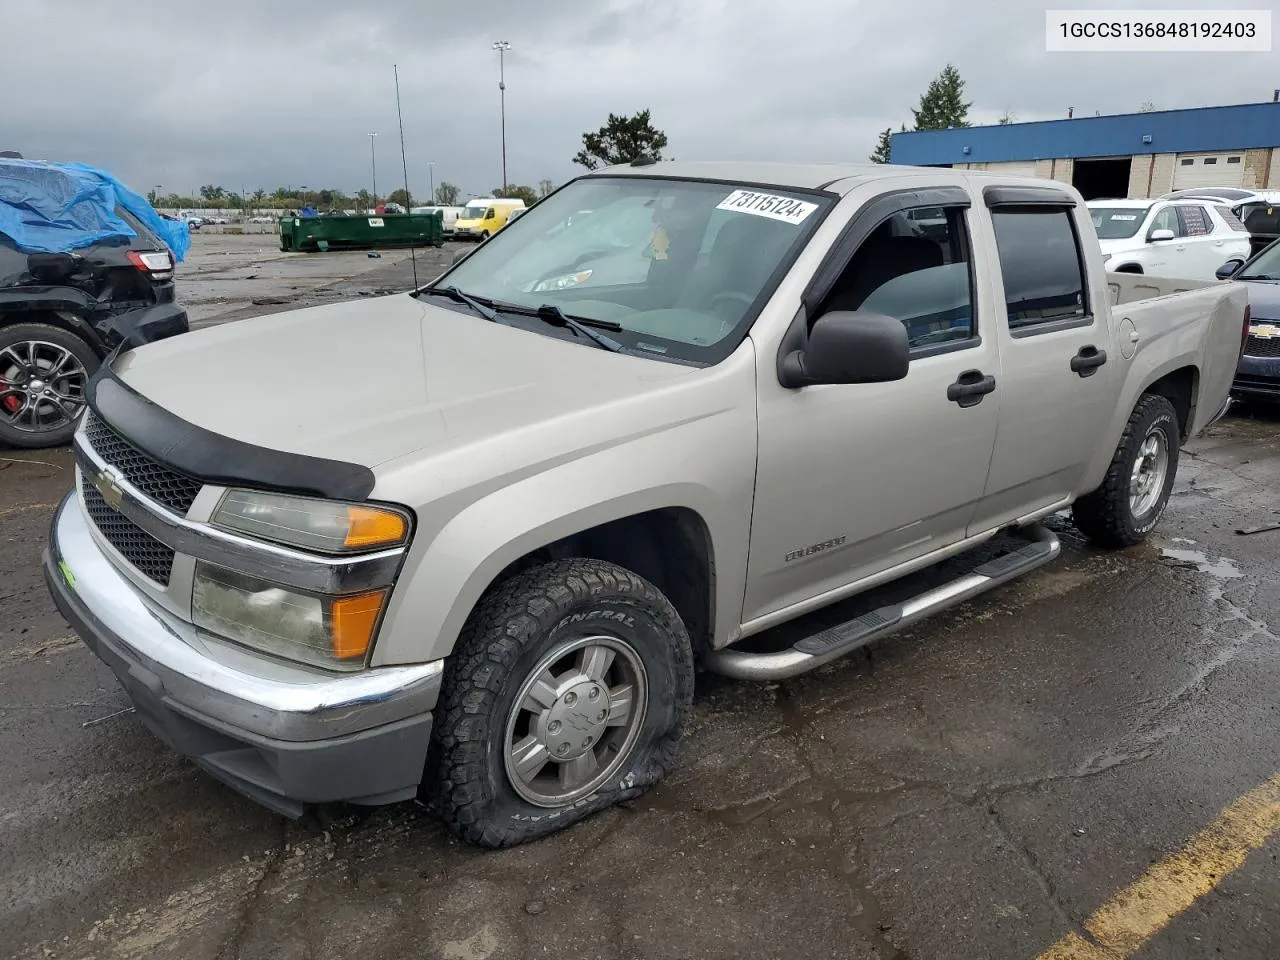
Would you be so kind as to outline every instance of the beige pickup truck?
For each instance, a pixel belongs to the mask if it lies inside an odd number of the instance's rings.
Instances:
[[[373,300],[306,309],[211,328],[113,355],[89,386],[89,409],[75,435],[76,487],[56,511],[45,574],[63,615],[115,673],[154,732],[214,776],[288,816],[310,803],[384,804],[429,793],[452,828],[471,842],[498,847],[546,834],[650,788],[672,769],[695,689],[695,665],[745,680],[790,678],[1053,560],[1059,543],[1038,521],[1068,507],[1087,536],[1111,548],[1139,543],[1158,522],[1171,491],[1181,443],[1222,414],[1249,320],[1243,285],[1106,274],[1083,199],[1061,183],[904,166],[638,162],[574,179],[420,290]],[[944,585],[765,653],[739,642],[811,611],[950,558],[968,571]]]

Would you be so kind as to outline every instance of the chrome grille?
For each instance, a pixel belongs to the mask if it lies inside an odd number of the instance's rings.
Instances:
[[[102,460],[118,469],[133,486],[165,508],[180,515],[185,515],[204,485],[200,481],[164,467],[123,438],[90,410],[86,415],[84,438]]]
[[[138,571],[163,586],[168,586],[174,557],[174,551],[144,531],[110,506],[95,487],[85,479],[81,481],[81,491],[87,513],[104,538]]]
[[[1244,352],[1247,356],[1267,358],[1273,358],[1280,357],[1280,337],[1274,338],[1266,338],[1249,335],[1247,340]]]

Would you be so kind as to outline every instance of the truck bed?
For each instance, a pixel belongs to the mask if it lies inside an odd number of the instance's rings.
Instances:
[[[1201,289],[1211,286],[1220,286],[1228,281],[1212,280],[1178,279],[1123,272],[1107,272],[1107,281],[1111,296],[1111,305],[1116,306],[1142,300],[1148,300]]]
[[[1196,400],[1187,432],[1192,436],[1213,421],[1227,397],[1239,358],[1248,293],[1243,284],[1230,281],[1162,278],[1143,274],[1107,273],[1117,339],[1128,368],[1125,382],[1133,387],[1122,396],[1119,407],[1126,415],[1137,400],[1137,388],[1177,369],[1190,368],[1196,372],[1193,384]]]

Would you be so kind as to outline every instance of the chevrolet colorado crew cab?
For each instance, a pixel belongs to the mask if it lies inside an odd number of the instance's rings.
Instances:
[[[695,666],[742,679],[791,678],[1050,561],[1060,547],[1041,519],[1070,507],[1080,530],[1107,547],[1137,544],[1156,526],[1171,491],[1181,443],[1223,413],[1248,322],[1244,285],[1106,274],[1087,207],[1074,189],[1054,182],[900,166],[641,162],[591,172],[565,185],[426,286],[405,294],[265,316],[115,353],[93,378],[75,443],[77,485],[56,511],[44,568],[65,618],[117,675],[149,728],[212,775],[288,816],[310,803],[382,804],[430,794],[453,830],[480,846],[504,846],[546,834],[650,788],[672,769],[693,698]],[[949,558],[986,546],[960,578],[769,652],[739,644],[775,625]]]

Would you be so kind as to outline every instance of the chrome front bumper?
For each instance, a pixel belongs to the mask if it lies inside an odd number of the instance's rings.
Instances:
[[[289,815],[300,815],[303,803],[333,802],[384,803],[413,797],[421,779],[444,662],[370,669],[356,674],[335,676],[267,660],[204,637],[195,627],[150,603],[115,567],[98,544],[74,492],[57,509],[44,559],[46,580],[59,609],[93,651],[112,669],[149,727],[166,742],[216,776],[260,802]]]

